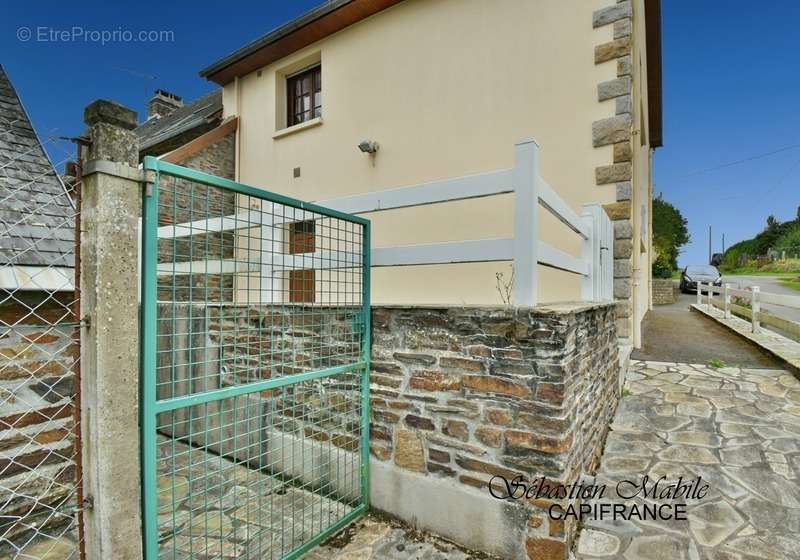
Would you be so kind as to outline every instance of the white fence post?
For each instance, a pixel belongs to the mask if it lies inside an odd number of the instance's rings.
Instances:
[[[604,237],[601,241],[601,261],[603,264],[604,278],[603,300],[613,300],[614,278],[614,244],[615,236],[612,222],[608,215],[603,210],[602,219],[605,225],[605,233]]]
[[[696,286],[697,302],[696,302],[698,306],[702,304],[702,283],[701,281],[697,281]]]
[[[276,267],[274,262],[279,255],[284,252],[283,235],[284,223],[274,223],[273,218],[276,212],[276,204],[262,199],[260,209],[254,209],[258,214],[259,225],[254,223],[254,227],[260,227],[261,236],[259,252],[260,256],[260,303],[266,304],[284,303],[283,270]]]
[[[709,312],[712,308],[712,300],[714,293],[713,291],[714,287],[712,282],[708,282],[707,302],[707,306],[709,310]]]
[[[725,283],[724,288],[724,316],[727,320],[731,318],[731,298],[730,291],[731,283]]]
[[[751,307],[752,317],[752,333],[760,333],[760,323],[759,319],[760,307],[760,302],[758,297],[760,290],[760,286],[753,286],[752,289]]]
[[[607,268],[604,264],[603,248],[605,247],[605,239],[608,235],[607,225],[603,219],[604,211],[598,203],[583,204],[583,212],[581,216],[588,233],[588,238],[582,241],[581,258],[588,266],[589,274],[583,277],[581,283],[581,300],[586,301],[599,301],[610,298],[607,293],[608,289]],[[611,282],[613,283],[613,272]]]
[[[537,276],[538,254],[538,191],[537,184],[539,180],[539,147],[535,140],[530,139],[515,144],[515,165],[513,169],[513,181],[515,193],[514,208],[514,231],[513,246],[514,268],[513,303],[519,306],[535,306],[537,301],[538,281]]]

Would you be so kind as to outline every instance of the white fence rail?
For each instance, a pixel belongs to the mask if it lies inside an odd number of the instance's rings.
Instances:
[[[748,289],[741,289],[733,288],[730,282],[720,286],[699,282],[697,290],[697,304],[702,305],[704,301],[707,308],[716,307],[722,310],[726,319],[736,315],[750,321],[752,333],[760,332],[762,323],[800,340],[800,323],[782,317],[778,314],[762,311],[762,304],[769,304],[796,309],[800,309],[800,296],[794,296],[761,291],[759,286],[753,286]],[[734,302],[733,298],[740,298],[740,302]],[[722,297],[715,300],[716,294]]]
[[[580,214],[573,210],[539,174],[539,147],[534,140],[526,140],[515,145],[515,163],[514,168],[320,201],[318,205],[353,214],[362,214],[484,197],[513,194],[515,198],[513,236],[509,238],[471,240],[372,248],[371,264],[376,267],[425,265],[478,262],[512,261],[514,269],[513,304],[525,306],[536,306],[538,285],[537,265],[542,265],[581,276],[581,299],[587,301],[611,300],[613,295],[613,227],[599,203],[584,204]],[[285,224],[314,218],[300,210],[284,220],[275,215],[269,223],[263,223],[264,217],[273,214],[264,209],[224,217],[159,227],[159,238],[187,237],[201,232],[216,232],[261,227],[264,246],[280,247]],[[345,260],[328,251],[317,251],[312,253],[286,255],[260,264],[262,277],[274,277],[282,271],[309,268],[334,268],[346,262],[348,266],[359,266],[361,261],[351,255]],[[549,245],[539,239],[539,203],[581,239],[580,255],[574,256]],[[188,262],[177,270],[172,264],[162,274],[201,273],[205,267],[210,272],[228,271],[225,261]],[[247,272],[234,268],[231,273]]]

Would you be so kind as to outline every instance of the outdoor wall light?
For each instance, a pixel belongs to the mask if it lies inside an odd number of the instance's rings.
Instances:
[[[369,140],[364,140],[358,144],[358,148],[364,153],[373,154],[373,155],[377,152],[379,148],[379,144],[375,141]]]

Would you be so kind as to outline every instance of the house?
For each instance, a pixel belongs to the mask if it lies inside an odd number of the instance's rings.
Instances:
[[[285,206],[277,196],[261,198],[248,188],[147,160],[159,178],[149,210],[151,302],[157,303],[149,326],[165,356],[149,379],[193,393],[192,379],[232,386],[249,399],[227,428],[257,437],[232,450],[197,429],[212,452],[240,462],[253,455],[250,445],[261,446],[272,473],[294,477],[308,487],[356,489],[370,505],[470,547],[507,557],[534,560],[567,558],[580,523],[548,518],[546,499],[513,504],[490,495],[494,477],[541,477],[571,485],[594,472],[621,392],[618,335],[636,346],[642,317],[650,305],[651,155],[661,143],[659,5],[656,0],[568,2],[553,0],[331,0],[206,68],[200,74],[221,86],[222,110],[218,126],[157,157],[188,165],[223,133],[234,149],[231,172],[235,181],[299,199]],[[371,305],[369,310],[359,249],[334,249],[322,215],[305,202],[371,219]],[[359,371],[359,383],[342,382],[323,365],[336,358],[347,373]],[[169,361],[189,349],[210,353],[187,369]],[[359,255],[338,266],[355,272],[329,282],[340,254]],[[171,330],[190,303],[193,328]],[[282,460],[313,449],[310,468]],[[187,443],[174,421],[157,434]],[[351,420],[326,424],[331,402]],[[300,373],[322,375],[304,397]],[[219,414],[208,408],[191,413],[212,423]],[[367,238],[366,224],[358,223],[355,246]],[[280,385],[278,392],[257,390],[261,383]],[[231,408],[220,391],[215,406]]]
[[[614,221],[614,295],[618,300],[618,333],[639,346],[641,320],[650,306],[650,210],[653,150],[661,145],[660,17],[658,0],[636,0],[613,4],[600,0],[577,4],[552,0],[537,1],[389,0],[333,0],[274,30],[202,70],[201,75],[222,86],[223,116],[239,118],[237,180],[304,199],[319,201],[507,167],[513,163],[514,143],[533,136],[541,148],[541,174],[574,209],[588,202],[600,202]],[[374,246],[505,236],[510,232],[512,212],[510,198],[503,196],[373,214]],[[373,274],[373,301],[388,303],[500,303],[495,273],[509,273],[508,266],[491,263],[377,269]],[[579,280],[540,266],[539,301],[575,300],[579,293]],[[541,239],[568,252],[577,250],[565,237],[564,227],[540,210]],[[367,156],[357,148],[364,138],[378,143],[379,151]]]
[[[140,160],[149,155],[163,157],[171,153],[170,161],[185,163],[187,158],[231,133],[233,129],[228,125],[221,132],[219,128],[222,123],[222,91],[217,88],[193,101],[185,104],[179,95],[160,89],[156,90],[148,105],[147,119],[137,127],[136,132],[139,144]],[[232,156],[233,146],[227,147],[215,146],[213,150],[220,165],[232,165],[233,161]],[[216,169],[218,175],[228,177],[232,172],[223,167]],[[180,153],[172,154],[177,148],[183,148]],[[227,156],[229,162],[222,164]],[[202,137],[198,143],[194,141]],[[209,167],[208,172],[214,172]]]
[[[479,0],[339,0],[329,1],[204,68],[201,75],[222,87],[223,118],[239,120],[236,136],[236,179],[306,200],[322,201],[512,167],[515,143],[532,136],[540,146],[540,174],[574,210],[586,203],[599,202],[614,222],[614,296],[617,300],[618,334],[638,347],[642,317],[650,307],[650,210],[653,150],[662,144],[659,0],[569,2],[510,0],[487,2]],[[513,230],[513,196],[497,196],[371,214],[374,247],[504,237]],[[463,264],[378,268],[373,271],[373,301],[377,303],[456,304],[501,304],[497,275],[511,276],[509,263],[475,262]],[[580,279],[561,271],[539,265],[538,302],[580,299]],[[559,221],[539,208],[540,239],[573,255],[580,249]],[[371,140],[378,150],[364,154],[358,144]]]
[[[70,509],[76,498],[74,447],[73,366],[78,352],[73,340],[77,323],[74,313],[75,205],[68,187],[56,172],[6,71],[0,65],[0,450],[0,499],[4,518],[0,525],[0,555],[30,541],[37,532],[47,533],[51,538],[71,534],[75,521]]]

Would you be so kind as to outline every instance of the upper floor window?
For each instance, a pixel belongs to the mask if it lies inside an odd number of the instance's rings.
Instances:
[[[321,65],[316,65],[287,78],[287,127],[302,123],[321,116],[322,108],[321,75]]]

